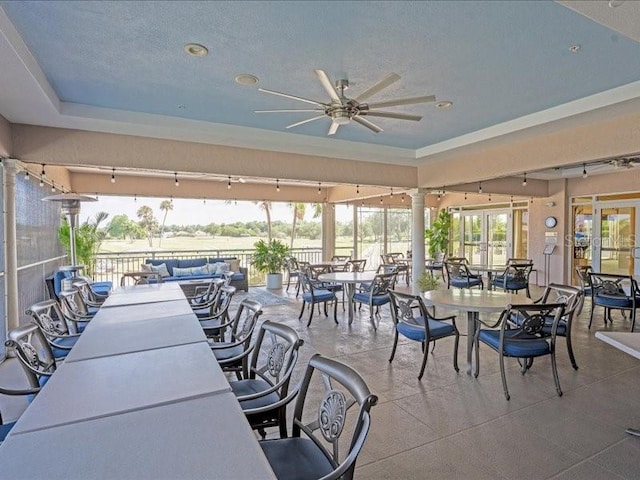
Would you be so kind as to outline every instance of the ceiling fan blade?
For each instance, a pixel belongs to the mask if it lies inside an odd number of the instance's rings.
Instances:
[[[422,116],[405,114],[400,113],[377,111],[365,111],[360,113],[360,115],[372,116],[389,118],[405,120],[418,121],[422,120]]]
[[[337,131],[339,127],[339,124],[335,122],[332,122],[328,132],[328,135],[334,135]]]
[[[307,123],[313,121],[324,118],[326,118],[325,114],[320,116],[314,117],[313,118],[298,122],[290,125],[286,127],[287,129],[302,125]]]
[[[323,110],[317,109],[279,109],[277,110],[255,110],[254,113],[283,113],[302,112],[318,112]]]
[[[291,99],[300,101],[319,106],[325,107],[326,105],[316,101],[288,94],[275,91],[262,88],[257,89],[262,92],[280,96]]]
[[[358,96],[354,100],[358,102],[362,102],[367,99],[386,88],[397,81],[401,78],[398,74],[394,73],[390,73],[379,82],[363,92]]]
[[[329,95],[333,101],[337,103],[342,104],[342,102],[333,85],[327,74],[322,70],[316,68],[315,72],[323,87]]]
[[[376,133],[380,133],[384,130],[371,122],[359,116],[353,116],[352,120],[368,128]]]
[[[406,98],[373,103],[372,103],[367,106],[371,109],[373,109],[381,107],[385,107],[403,105],[431,102],[435,101],[436,99],[434,95],[430,95],[428,96],[423,96]]]

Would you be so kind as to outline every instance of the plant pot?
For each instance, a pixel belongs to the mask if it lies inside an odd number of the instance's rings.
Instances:
[[[266,288],[271,290],[282,289],[282,282],[283,274],[281,273],[277,273],[275,274],[267,274],[266,279]]]

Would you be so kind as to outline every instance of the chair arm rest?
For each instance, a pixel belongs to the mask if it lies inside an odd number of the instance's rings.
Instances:
[[[249,349],[245,350],[242,354],[222,360],[218,360],[218,362],[220,366],[224,366],[228,364],[232,364],[244,359],[246,357],[251,353],[253,349],[253,344]]]
[[[40,387],[36,388],[24,389],[9,389],[2,387],[0,387],[0,394],[8,395],[12,396],[16,396],[36,394],[42,389]]]
[[[275,403],[261,407],[254,408],[248,409],[243,409],[244,415],[250,415],[262,413],[273,410],[278,409],[287,405],[297,396],[301,387],[300,385],[297,385],[287,396]],[[238,397],[239,402],[241,397]]]
[[[73,337],[80,337],[81,333],[74,333],[64,334],[64,335],[48,333],[46,336],[52,339],[59,339]]]
[[[455,322],[456,318],[457,318],[456,315],[450,315],[452,316],[442,317],[433,317],[432,316],[433,320],[440,321],[451,321]]]

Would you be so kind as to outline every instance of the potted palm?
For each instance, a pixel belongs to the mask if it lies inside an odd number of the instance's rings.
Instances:
[[[289,254],[289,248],[279,240],[274,239],[267,242],[260,240],[254,244],[255,250],[252,259],[253,266],[259,271],[266,274],[267,285],[267,289],[282,289],[282,273],[287,255]]]

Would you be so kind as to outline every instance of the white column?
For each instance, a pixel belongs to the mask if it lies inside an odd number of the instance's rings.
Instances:
[[[420,294],[417,284],[418,280],[425,270],[425,239],[424,235],[425,229],[424,217],[425,197],[425,193],[420,190],[409,192],[412,199],[412,294]]]
[[[335,213],[334,206],[328,203],[324,203],[322,211],[322,247],[324,260],[330,260],[335,253]]]
[[[4,231],[5,277],[5,307],[6,319],[3,319],[6,323],[8,330],[18,327],[20,315],[19,308],[18,285],[18,271],[16,229],[16,187],[17,161],[12,159],[7,159],[3,161],[4,183]]]

